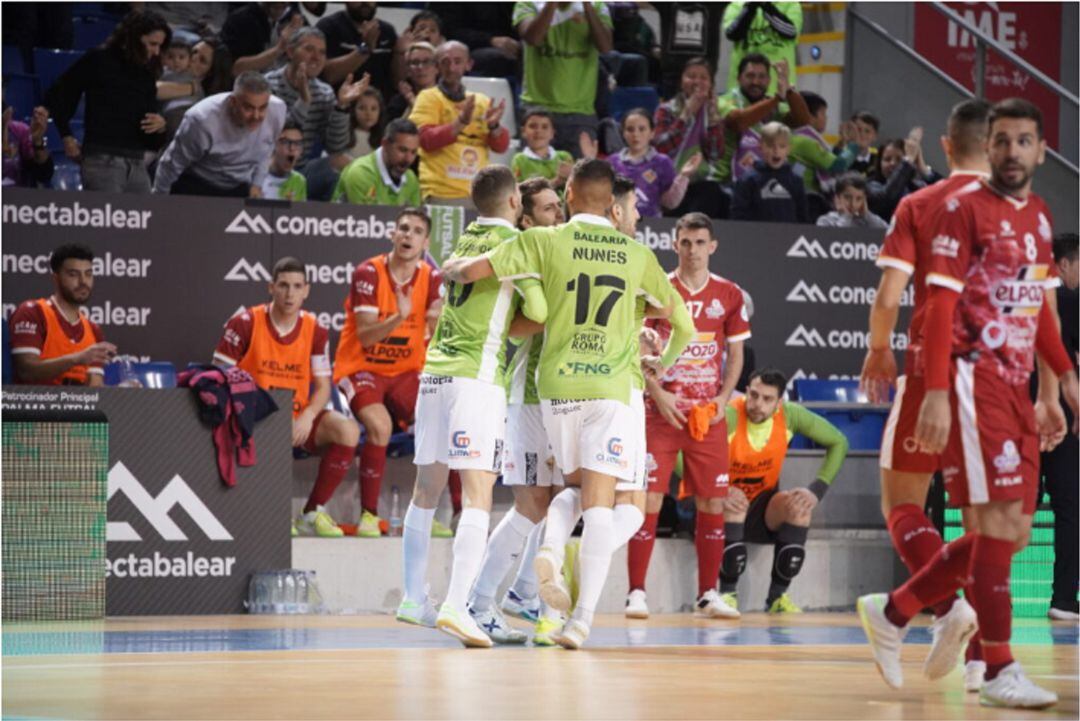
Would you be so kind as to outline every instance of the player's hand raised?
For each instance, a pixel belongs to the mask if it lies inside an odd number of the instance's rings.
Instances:
[[[891,349],[887,348],[869,349],[865,357],[860,377],[860,389],[867,397],[870,403],[888,403],[890,388],[895,387],[897,375],[897,367],[895,357]]]
[[[919,412],[915,433],[915,438],[924,453],[933,454],[940,454],[944,449],[948,440],[951,424],[951,413],[947,390],[937,389],[927,391]]]

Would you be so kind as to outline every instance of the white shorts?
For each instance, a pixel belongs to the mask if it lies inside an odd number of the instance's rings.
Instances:
[[[647,470],[646,466],[647,456],[646,449],[647,445],[645,423],[644,390],[631,389],[630,405],[635,415],[635,424],[637,443],[635,474],[633,479],[635,484],[640,484],[640,489],[645,489],[647,484]]]
[[[420,384],[415,413],[415,451],[414,462],[418,465],[429,465],[437,462],[448,465],[450,469],[483,470],[497,473],[501,472],[506,420],[506,391],[500,386],[470,378],[432,375],[425,373],[420,376]]]
[[[562,485],[562,477],[558,474],[558,483],[555,484],[554,461],[551,449],[543,423],[540,404],[515,404],[508,406],[505,451],[503,471],[503,486],[533,486],[548,487],[554,485]]]
[[[582,468],[616,477],[621,482],[616,485],[617,490],[641,490],[645,485],[634,482],[638,464],[637,460],[639,433],[636,426],[637,416],[629,405],[610,399],[587,400],[541,400],[544,424],[557,466],[566,474]]]

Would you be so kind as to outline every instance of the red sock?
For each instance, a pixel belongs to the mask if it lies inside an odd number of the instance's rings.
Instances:
[[[924,513],[923,509],[914,504],[902,504],[893,508],[887,520],[887,525],[893,544],[901,559],[912,575],[929,563],[942,547],[943,541],[936,528]],[[948,612],[957,597],[953,594],[941,602],[934,605],[931,610],[938,617]]]
[[[1013,662],[1010,646],[1012,607],[1009,579],[1014,546],[1013,542],[978,534],[975,539],[972,555],[972,586],[979,627],[983,641],[983,652],[987,667],[986,680],[992,680],[1001,669]]]
[[[982,638],[981,633],[977,630],[970,639],[965,652],[965,662],[980,661],[984,660],[982,648]],[[964,599],[974,608],[976,607],[973,588],[970,584],[964,587]]]
[[[304,508],[305,513],[315,510],[316,506],[325,505],[345,476],[352,464],[355,454],[355,448],[350,446],[335,444],[330,444],[325,449],[322,454],[315,485]]]
[[[628,545],[628,570],[630,590],[644,590],[647,572],[655,540],[655,534],[658,522],[659,513],[647,513],[643,525],[631,539]]]
[[[705,513],[698,511],[696,519],[695,544],[698,562],[698,597],[711,589],[715,589],[724,551],[725,543],[724,520],[723,514],[715,514]]]
[[[386,463],[387,451],[386,446],[378,446],[369,442],[364,444],[360,454],[359,471],[361,498],[362,509],[378,516],[378,504],[382,479]]]
[[[940,602],[952,595],[962,586],[969,582],[974,537],[970,534],[964,535],[941,548],[932,561],[922,568],[905,583],[890,594],[885,613],[891,622],[902,627],[922,609]]]
[[[449,491],[454,516],[460,514],[462,510],[462,487],[459,473],[452,469],[449,473],[448,482]]]

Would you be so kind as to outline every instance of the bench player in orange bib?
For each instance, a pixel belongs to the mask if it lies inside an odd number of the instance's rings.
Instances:
[[[406,429],[412,424],[419,385],[419,374],[425,363],[427,345],[442,306],[440,273],[423,259],[429,245],[430,219],[422,209],[405,207],[397,216],[390,252],[370,258],[358,266],[353,274],[349,295],[345,302],[346,322],[335,357],[333,378],[345,395],[352,413],[366,429],[366,439],[360,454],[361,516],[358,531],[360,537],[380,537],[378,503],[387,454],[387,445],[395,427]]]
[[[328,352],[329,334],[312,313],[301,310],[310,290],[303,265],[297,258],[285,257],[274,265],[270,287],[271,303],[248,307],[230,318],[213,356],[216,365],[236,366],[248,372],[261,388],[293,390],[293,447],[322,456],[315,485],[300,517],[293,526],[293,534],[341,537],[343,532],[323,508],[351,466],[359,438],[358,424],[338,413],[327,409],[331,391],[331,370]]]
[[[711,218],[701,213],[689,213],[678,220],[675,230],[679,265],[668,277],[686,304],[698,334],[663,379],[646,378],[647,481],[648,485],[645,522],[628,544],[629,593],[625,613],[630,618],[648,618],[645,590],[646,574],[654,543],[660,507],[680,450],[683,454],[686,479],[696,500],[697,518],[695,545],[698,557],[698,614],[715,618],[738,618],[738,611],[725,606],[715,588],[724,550],[724,501],[728,488],[728,443],[724,409],[742,371],[744,342],[751,334],[742,289],[735,283],[709,272],[709,258],[717,249]],[[645,325],[658,331],[662,343],[671,332],[670,322],[650,319]]]

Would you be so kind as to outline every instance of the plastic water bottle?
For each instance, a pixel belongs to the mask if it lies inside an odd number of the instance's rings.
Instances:
[[[393,486],[391,494],[391,507],[389,521],[389,536],[402,536],[403,532],[403,523],[400,506],[400,494],[397,486]]]
[[[303,614],[307,614],[311,612],[309,600],[309,591],[308,572],[304,571],[296,571],[297,599],[297,604],[296,613]]]
[[[284,613],[289,614],[297,614],[297,590],[296,581],[293,570],[283,571],[285,587]]]
[[[271,604],[274,614],[283,614],[286,612],[285,603],[285,583],[284,574],[280,571],[274,573],[274,581],[271,596]]]
[[[120,365],[120,378],[119,387],[142,387],[134,368],[133,357],[129,355],[125,355],[118,358]]]

